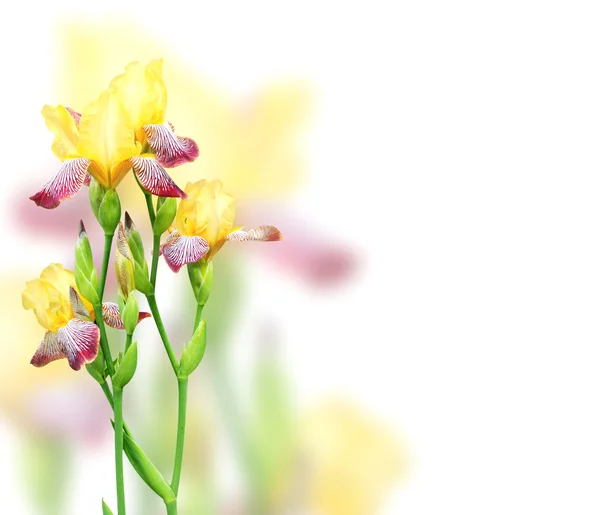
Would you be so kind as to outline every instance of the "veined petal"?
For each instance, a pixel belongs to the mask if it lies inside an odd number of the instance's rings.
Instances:
[[[30,362],[33,365],[37,367],[42,367],[55,360],[67,357],[64,348],[60,343],[58,339],[57,334],[49,331],[48,330],[45,334],[43,339]]]
[[[76,158],[64,161],[61,167],[54,177],[37,193],[29,198],[38,205],[47,209],[57,208],[61,201],[71,197],[77,193],[83,185],[87,174],[87,170],[90,164],[90,160],[86,158]]]
[[[186,236],[180,235],[177,231],[173,231],[169,236],[165,243],[161,247],[160,251],[163,255],[167,264],[172,271],[177,273],[181,267],[189,263],[193,263],[199,261],[209,251],[209,246],[205,239],[199,236]]]
[[[193,139],[176,136],[172,127],[170,124],[152,124],[142,127],[150,145],[155,151],[157,161],[165,167],[170,168],[178,166],[187,162],[192,162],[198,157],[199,153],[198,145]]]
[[[135,173],[143,187],[148,191],[154,195],[164,197],[180,197],[186,200],[187,194],[179,188],[164,169],[153,156],[138,156],[133,157],[129,160]]]
[[[88,158],[97,163],[110,175],[112,166],[127,160],[131,157],[139,154],[139,145],[136,144],[134,131],[127,112],[113,90],[107,90],[95,101],[88,105],[84,111],[80,121],[80,137],[77,149],[79,154]]]
[[[103,318],[105,323],[111,327],[117,329],[124,329],[124,325],[121,316],[119,308],[117,304],[111,302],[107,302],[102,304]],[[151,314],[147,312],[139,312],[138,319],[138,323],[146,318],[151,317]]]
[[[61,161],[79,154],[77,152],[77,147],[79,139],[79,133],[78,124],[67,108],[61,105],[54,107],[49,105],[45,105],[42,110],[42,115],[44,116],[48,129],[54,134],[55,138],[52,145],[52,149],[54,153]]]
[[[83,364],[88,363],[94,360],[98,352],[100,334],[98,326],[93,323],[74,318],[67,325],[59,329],[57,335],[58,342],[63,348],[70,366],[74,370],[79,370]]]
[[[229,233],[226,238],[229,241],[278,241],[282,239],[282,234],[275,226],[262,225],[248,231],[238,230]]]
[[[92,319],[90,312],[86,306],[73,286],[70,286],[69,291],[69,295],[71,307],[74,315],[78,318],[85,321],[91,321]]]

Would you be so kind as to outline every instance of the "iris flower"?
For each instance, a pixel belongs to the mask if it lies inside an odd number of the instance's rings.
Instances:
[[[39,206],[49,209],[57,207],[61,201],[74,196],[84,184],[89,184],[90,175],[107,189],[115,188],[132,168],[140,184],[153,195],[168,197],[186,197],[185,193],[177,186],[164,169],[192,161],[198,156],[198,147],[192,139],[176,137],[172,126],[164,121],[167,92],[162,77],[162,61],[154,60],[144,66],[137,62],[129,63],[124,74],[116,77],[98,99],[88,105],[81,114],[61,105],[54,107],[47,105],[41,110],[47,126],[55,137],[52,147],[53,152],[63,163],[54,177],[37,193],[30,198]]]
[[[174,227],[160,250],[171,270],[178,272],[183,265],[196,262],[201,259],[210,260],[220,249],[226,241],[277,241],[282,239],[282,235],[276,227],[263,225],[247,231],[240,227],[234,228],[233,223],[235,212],[235,199],[223,191],[223,184],[218,180],[208,182],[203,179],[195,183],[188,183],[186,187],[187,199],[180,201],[176,215]]]
[[[33,310],[40,325],[47,330],[43,339],[30,362],[35,366],[41,367],[57,359],[67,358],[70,366],[74,370],[79,370],[83,364],[93,361],[97,355],[100,336],[98,327],[94,322],[94,312],[91,303],[81,295],[77,288],[73,272],[66,269],[60,264],[52,264],[43,270],[39,279],[28,281],[22,296],[23,308]],[[119,329],[123,328],[118,306],[113,303],[103,303],[102,308],[104,321],[110,326]],[[150,315],[142,312],[139,316],[140,320]]]

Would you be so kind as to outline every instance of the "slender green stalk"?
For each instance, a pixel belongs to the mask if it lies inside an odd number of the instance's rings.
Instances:
[[[171,346],[156,302],[154,294],[146,296],[149,306],[159,333],[175,374],[177,375],[179,370],[179,365]]]
[[[112,234],[105,234],[105,241],[103,257],[101,273],[100,277],[99,290],[98,295],[99,293],[100,302],[102,302],[105,286],[110,255],[114,233]]]
[[[188,382],[187,378],[184,379],[178,378],[178,424],[175,459],[171,487],[175,495],[177,496],[181,476],[184,445],[187,407],[187,390]]]
[[[113,361],[108,343],[103,317],[102,306],[98,304],[94,306],[95,319],[100,331],[100,342],[109,374],[112,378],[115,372]]]
[[[125,352],[128,350],[132,343],[132,334],[126,334]]]
[[[114,396],[115,439],[115,455],[116,477],[116,481],[118,508],[118,515],[126,515],[124,485],[123,462],[123,424],[122,401],[122,397],[123,393],[122,389],[113,386]]]
[[[194,325],[193,332],[195,332],[199,325],[201,321],[202,314],[204,306],[203,304],[198,304],[197,307]]]
[[[160,247],[160,235],[154,235],[153,242],[152,261],[151,266],[151,270],[150,281],[153,287],[157,286],[156,285],[157,271],[159,255]]]
[[[177,515],[178,511],[177,510],[177,502],[176,500],[169,503],[167,503],[166,506],[167,511],[167,515]]]
[[[146,191],[140,184],[140,188],[141,188],[144,194],[147,206],[150,219],[151,223],[151,225],[153,225],[155,220],[155,214],[154,207],[152,201],[152,194]]]
[[[107,383],[105,382],[100,385],[109,403],[114,412],[114,401],[112,393]]]

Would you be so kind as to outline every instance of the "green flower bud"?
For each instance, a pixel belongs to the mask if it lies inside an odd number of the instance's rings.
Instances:
[[[131,380],[135,372],[137,365],[137,342],[134,342],[125,353],[119,365],[115,374],[112,378],[112,383],[114,388],[123,389]]]
[[[191,339],[189,343],[184,346],[180,363],[178,378],[185,379],[197,368],[203,357],[206,346],[206,321],[202,320]]]
[[[83,222],[80,220],[79,233],[79,237],[75,249],[75,268],[74,273],[77,286],[82,295],[93,304],[99,302],[98,289],[98,282],[97,273],[94,267],[91,246]]]
[[[191,263],[187,265],[190,282],[192,286],[195,297],[198,303],[203,306],[205,305],[211,293],[213,282],[213,276],[214,274],[212,261],[202,260],[196,263]]]
[[[119,222],[118,226],[115,259],[115,269],[119,293],[123,299],[127,299],[132,291],[135,289],[134,272],[134,261],[133,256],[124,233],[123,225]]]
[[[125,328],[126,334],[132,335],[138,323],[139,311],[137,300],[134,294],[132,292],[127,299],[125,306],[122,312],[122,318]]]
[[[106,501],[102,500],[102,511],[103,515],[113,515],[113,513],[105,502]]]
[[[144,270],[138,266],[135,266],[134,271],[134,278],[135,288],[143,294],[146,295],[150,295],[154,293],[154,289],[148,277],[148,272]]]
[[[171,198],[159,197],[157,204],[157,208],[156,217],[153,226],[153,233],[157,236],[162,235],[171,225],[175,217],[177,209],[177,202],[175,198]]]
[[[104,384],[106,375],[104,369],[104,358],[101,347],[99,347],[97,356],[92,362],[85,365],[88,372],[100,385]]]
[[[96,180],[92,180],[90,184],[90,203],[95,216],[103,229],[105,234],[113,234],[121,217],[121,207],[118,195],[114,189],[107,190],[100,184]]]
[[[147,273],[147,265],[144,254],[144,249],[142,239],[140,234],[133,222],[128,212],[125,212],[125,217],[124,232],[135,261],[137,265],[141,266]]]

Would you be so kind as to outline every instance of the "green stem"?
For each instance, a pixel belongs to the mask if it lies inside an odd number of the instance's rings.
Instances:
[[[114,401],[112,393],[107,383],[105,382],[100,385],[109,403],[114,412]]]
[[[177,515],[178,511],[177,510],[177,501],[175,500],[170,503],[167,503],[166,506],[167,511],[167,515]]]
[[[187,378],[184,379],[178,378],[178,424],[176,450],[174,467],[171,487],[175,495],[177,496],[178,492],[182,468],[186,420],[187,402],[187,390],[188,382]]]
[[[126,515],[124,486],[123,465],[123,424],[122,401],[122,397],[123,393],[122,389],[113,386],[114,396],[115,439],[115,455],[116,481],[118,508],[118,515]]]
[[[112,234],[105,234],[105,241],[103,257],[101,273],[100,277],[99,290],[98,295],[99,293],[100,302],[102,302],[105,286],[110,255],[114,233]]]
[[[155,214],[154,207],[152,201],[152,194],[143,189],[143,188],[140,184],[140,187],[142,190],[144,194],[147,206],[150,219],[151,223],[151,225],[153,225],[155,220]]]
[[[153,287],[156,287],[156,283],[158,262],[159,256],[160,247],[160,243],[161,235],[154,235],[153,240],[152,262],[151,267],[151,272],[150,281]]]
[[[178,375],[179,365],[176,358],[169,341],[156,301],[154,294],[146,296],[149,306],[162,341],[176,376]]]
[[[202,313],[204,306],[203,304],[198,304],[197,307],[195,319],[193,332],[195,332],[199,325],[201,321]]]
[[[103,317],[102,309],[101,305],[94,305],[94,310],[96,322],[100,331],[100,342],[103,353],[108,370],[109,375],[112,377],[115,372],[113,361],[108,343]]]
[[[132,334],[126,334],[125,352],[127,352],[127,351],[132,343]]]

